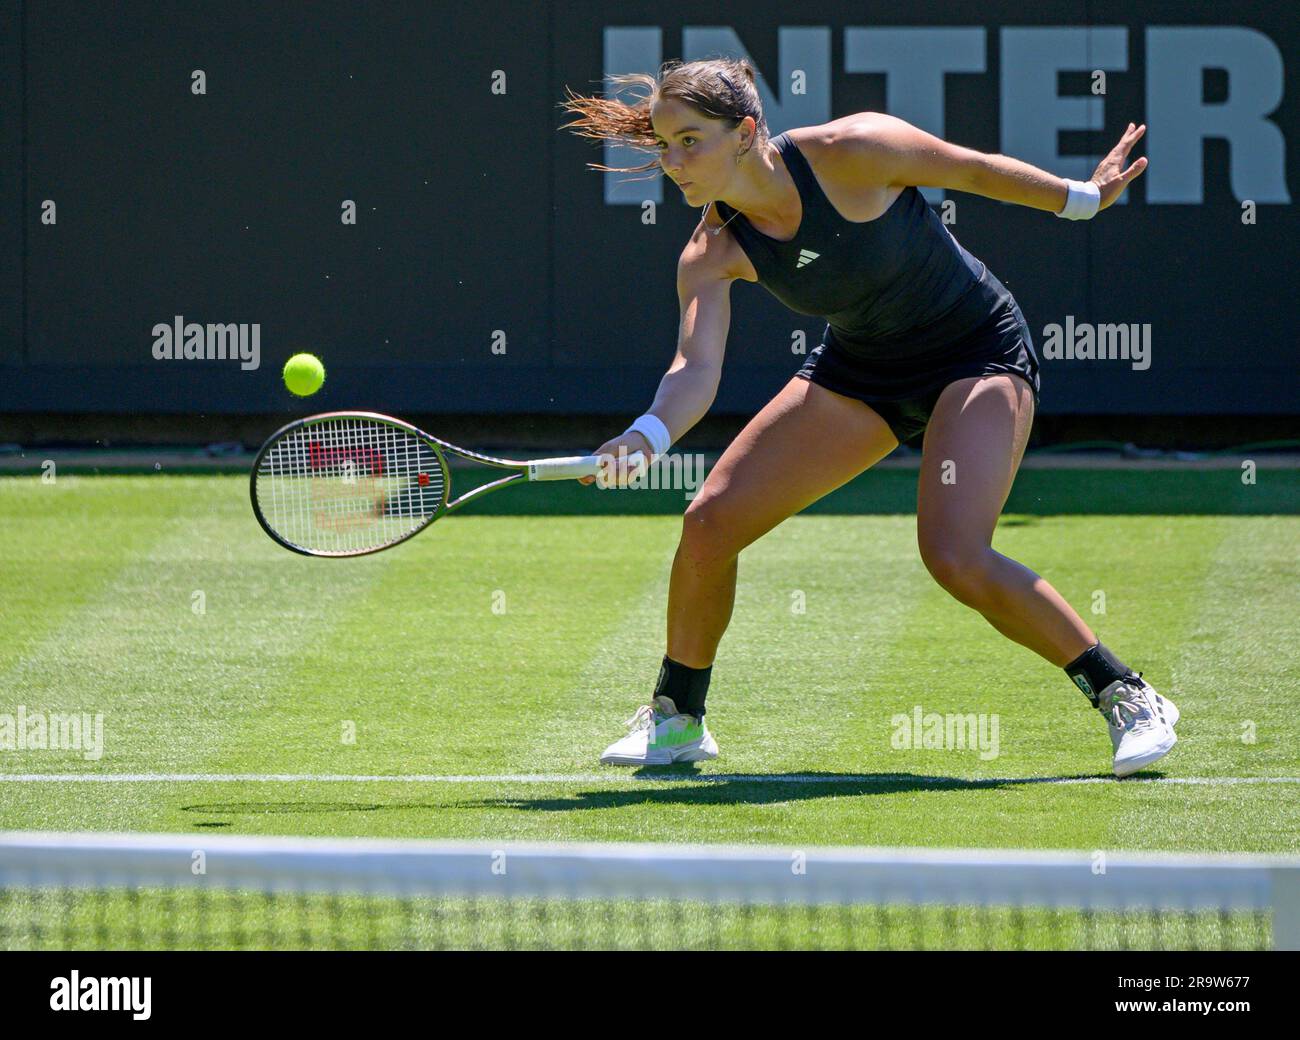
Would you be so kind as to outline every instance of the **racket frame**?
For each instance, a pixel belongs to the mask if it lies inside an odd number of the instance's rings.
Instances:
[[[437,519],[493,491],[516,484],[536,480],[573,479],[581,475],[595,475],[597,456],[573,457],[524,461],[502,459],[451,444],[405,421],[382,413],[362,411],[332,411],[299,418],[283,426],[268,437],[255,456],[250,473],[249,492],[254,514],[260,526],[276,543],[299,554],[314,557],[347,558],[373,554],[401,544],[427,528]],[[435,455],[442,470],[442,500],[425,521],[400,537],[375,548],[341,551],[317,550],[298,545],[278,534],[264,516],[257,494],[257,478],[263,460],[270,450],[293,430],[323,421],[348,419],[371,421],[394,427],[425,442]],[[450,501],[451,475],[447,452],[490,467],[516,470],[510,475],[479,485]]]

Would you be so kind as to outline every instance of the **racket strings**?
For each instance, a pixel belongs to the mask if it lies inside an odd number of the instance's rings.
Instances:
[[[373,551],[407,537],[433,520],[445,499],[446,475],[443,460],[427,442],[401,427],[369,419],[337,417],[308,422],[287,431],[265,451],[256,473],[255,494],[264,522],[285,542],[312,553],[345,555]]]

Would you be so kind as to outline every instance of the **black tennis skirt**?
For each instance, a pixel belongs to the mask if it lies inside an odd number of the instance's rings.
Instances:
[[[1009,292],[987,320],[934,353],[893,361],[869,360],[853,356],[840,346],[828,324],[821,344],[812,351],[796,375],[832,391],[867,403],[883,417],[901,443],[923,434],[939,396],[947,385],[959,379],[1002,373],[1018,375],[1030,385],[1037,405],[1040,386],[1039,365],[1030,330],[1016,301]]]

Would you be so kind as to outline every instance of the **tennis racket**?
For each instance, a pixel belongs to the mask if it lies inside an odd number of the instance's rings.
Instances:
[[[599,474],[601,456],[579,456],[517,461],[495,458],[449,444],[401,420],[370,412],[331,412],[300,419],[275,432],[259,450],[250,475],[250,493],[255,516],[267,534],[285,548],[310,556],[344,557],[371,554],[404,542],[441,517],[500,488],[531,481],[576,479]],[[452,500],[448,453],[512,473],[475,487]],[[629,466],[643,466],[645,457],[639,451],[629,458]]]

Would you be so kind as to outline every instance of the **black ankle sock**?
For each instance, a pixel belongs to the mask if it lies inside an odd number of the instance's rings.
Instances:
[[[675,661],[665,654],[654,692],[654,696],[667,696],[673,701],[679,712],[702,718],[705,712],[705,702],[712,666],[699,669],[690,667]]]
[[[1108,648],[1098,642],[1065,667],[1066,673],[1096,707],[1099,694],[1111,683],[1132,674],[1132,670],[1122,663]]]

